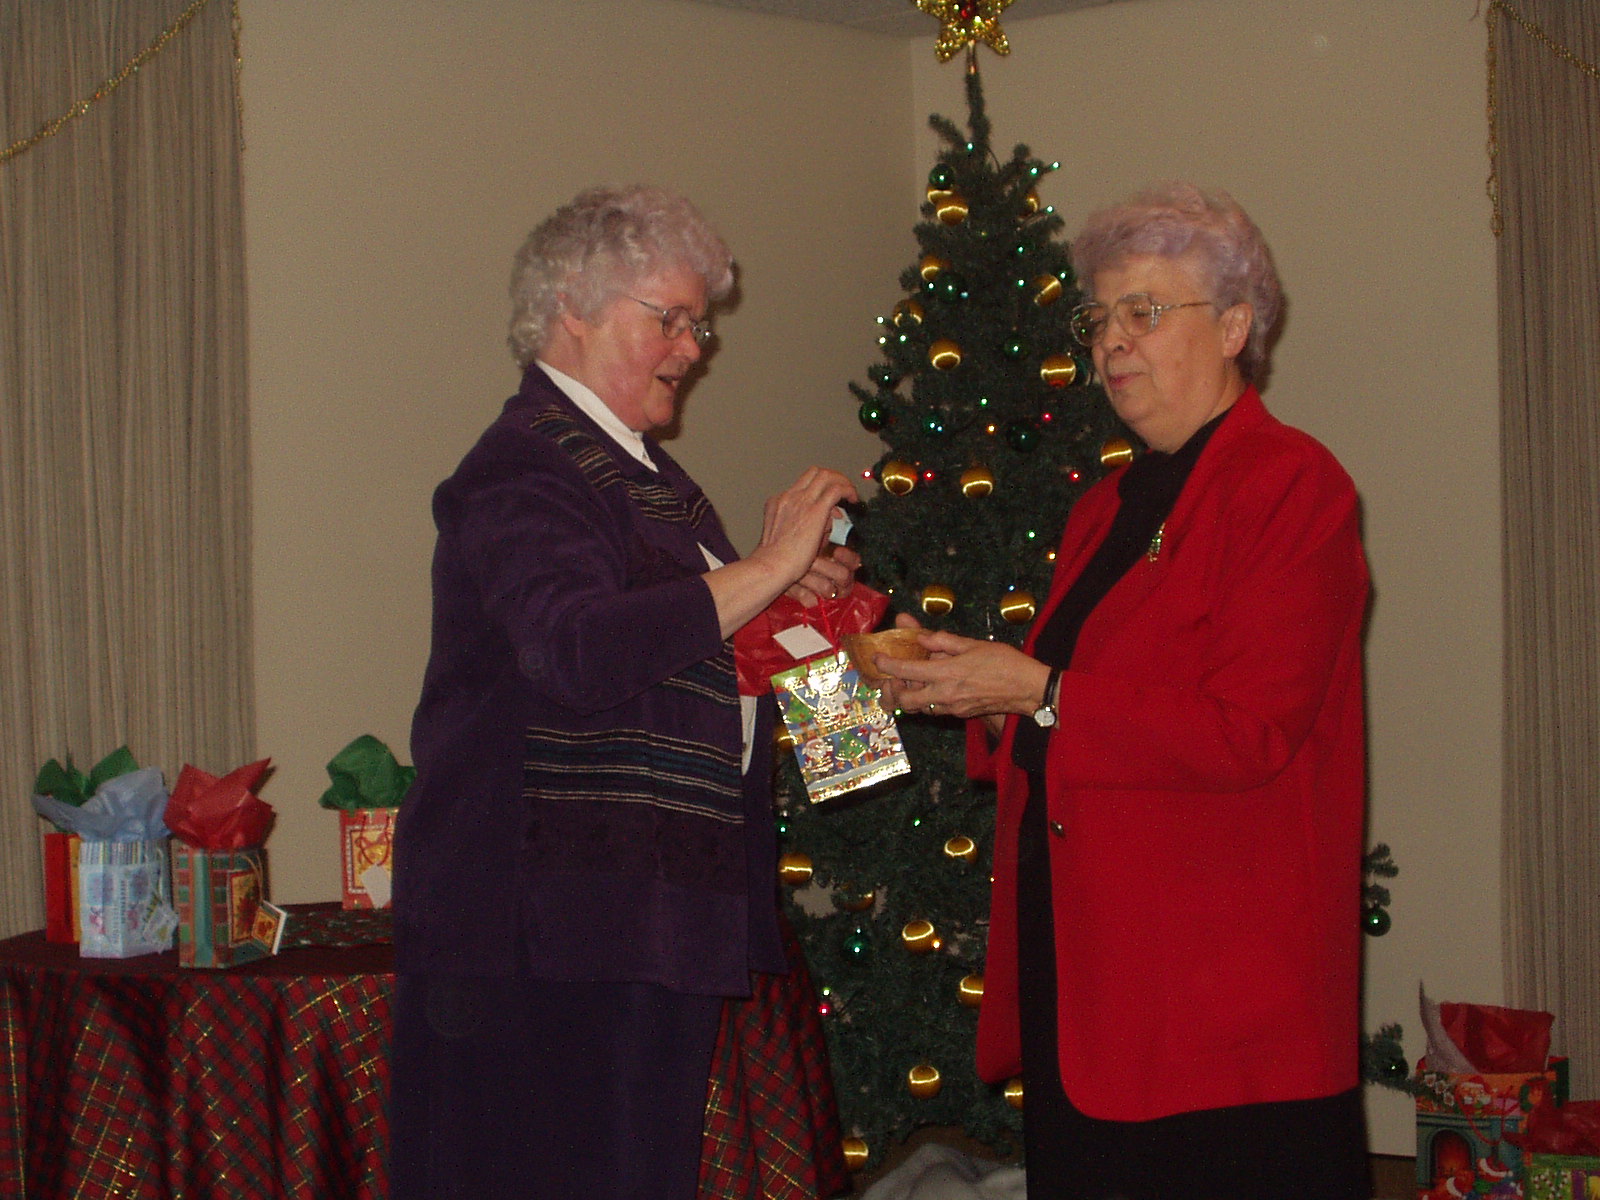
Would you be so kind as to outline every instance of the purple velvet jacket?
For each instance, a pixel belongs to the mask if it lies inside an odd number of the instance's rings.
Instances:
[[[763,701],[749,770],[740,776],[741,726],[730,644],[721,639],[700,543],[727,563],[738,557],[704,495],[669,456],[651,444],[657,474],[622,452],[535,367],[528,368],[518,393],[435,494],[432,650],[411,735],[418,774],[398,817],[394,906],[400,971],[499,976],[521,970],[549,979],[656,983],[680,992],[747,995],[750,970],[783,970],[776,914],[775,841],[771,803],[772,708]]]

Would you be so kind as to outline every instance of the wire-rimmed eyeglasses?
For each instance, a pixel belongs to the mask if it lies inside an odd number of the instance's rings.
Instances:
[[[698,345],[703,346],[709,341],[713,332],[708,320],[694,318],[689,309],[683,306],[665,308],[636,297],[628,296],[635,301],[660,316],[663,335],[669,340],[675,340],[689,331]]]
[[[1206,300],[1169,304],[1155,304],[1148,293],[1132,293],[1122,297],[1109,306],[1098,302],[1081,303],[1071,311],[1070,326],[1073,336],[1081,345],[1093,348],[1103,336],[1109,321],[1114,317],[1122,330],[1131,337],[1141,337],[1156,330],[1162,313],[1173,310],[1212,304]]]

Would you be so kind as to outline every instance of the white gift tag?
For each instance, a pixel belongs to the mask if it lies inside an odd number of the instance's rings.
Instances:
[[[803,661],[830,651],[834,648],[819,631],[808,625],[801,624],[779,632],[774,635],[774,639],[795,661]]]

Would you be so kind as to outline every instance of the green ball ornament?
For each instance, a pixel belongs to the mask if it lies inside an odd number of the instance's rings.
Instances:
[[[1363,929],[1367,935],[1376,937],[1385,935],[1392,927],[1392,920],[1387,910],[1379,906],[1373,906],[1365,909],[1363,915]]]
[[[862,404],[858,412],[858,418],[864,429],[870,432],[877,432],[883,429],[887,422],[887,415],[882,406],[872,400]]]
[[[1036,448],[1040,434],[1039,428],[1033,422],[1019,419],[1008,424],[1005,429],[1005,438],[1010,447],[1020,453],[1028,453]]]
[[[846,952],[851,958],[861,958],[865,956],[870,948],[870,941],[864,929],[860,927],[856,927],[845,937],[843,945]]]
[[[954,172],[947,164],[941,163],[932,168],[928,177],[928,184],[931,189],[942,190],[949,190],[954,181]]]

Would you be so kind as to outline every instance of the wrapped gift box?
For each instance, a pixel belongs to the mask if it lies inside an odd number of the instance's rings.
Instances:
[[[172,845],[172,876],[178,919],[179,966],[202,968],[226,968],[268,956],[273,951],[255,936],[257,916],[266,895],[265,848],[259,847],[226,851],[200,850],[174,838]]]
[[[389,908],[391,901],[393,840],[398,807],[340,809],[341,872],[343,908]]]
[[[1529,1156],[1526,1191],[1527,1200],[1593,1200],[1600,1195],[1600,1156],[1581,1156],[1535,1153]]]

